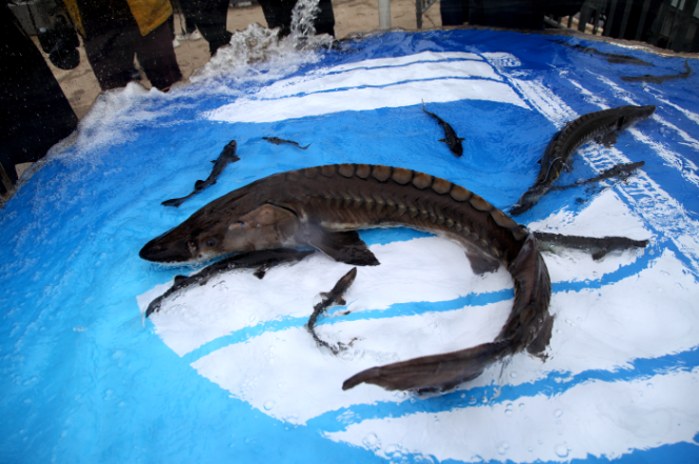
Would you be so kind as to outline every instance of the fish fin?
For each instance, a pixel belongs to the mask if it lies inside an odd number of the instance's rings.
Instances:
[[[555,316],[547,313],[546,318],[536,337],[527,347],[527,351],[533,355],[545,359],[545,355],[541,355],[548,345],[552,334],[553,323]]]
[[[195,190],[198,191],[204,188],[204,185],[205,181],[200,180],[196,180],[198,181],[195,181]]]
[[[497,271],[501,264],[498,260],[484,254],[479,250],[470,248],[466,250],[466,255],[469,260],[472,269],[475,274],[480,275]]]
[[[355,265],[380,265],[379,261],[362,240],[357,231],[331,232],[319,227],[311,234],[308,244],[321,251],[333,259],[337,261]]]
[[[542,159],[539,159],[536,164],[541,165],[542,163]]]
[[[216,160],[211,160],[210,162],[214,164],[218,161]]]
[[[609,249],[605,247],[601,247],[596,251],[592,253],[592,256],[593,260],[598,261],[605,257],[609,252],[610,251]]]
[[[311,144],[310,143],[304,147],[299,146],[299,148],[305,150],[309,147],[310,147]]]
[[[466,138],[458,137],[457,136],[457,141],[459,142],[463,142],[465,139]]]
[[[446,139],[439,139],[438,141],[445,143],[448,143]]]
[[[463,350],[442,354],[422,357],[383,366],[374,367],[358,373],[345,381],[342,386],[343,390],[348,390],[362,383],[374,384],[389,390],[418,390],[422,391],[443,390],[449,389],[465,381],[471,380],[479,376],[488,365],[500,359],[506,354],[509,347],[509,342],[499,342],[487,343]]]
[[[188,278],[187,276],[179,275],[175,275],[173,279],[174,281],[174,285],[176,285],[180,283]]]
[[[161,203],[163,206],[167,206],[178,207],[181,205],[184,200],[185,199],[179,198],[175,199],[171,199],[164,201]]]
[[[268,269],[266,266],[261,266],[253,272],[253,275],[259,279],[261,280],[265,276]]]
[[[617,141],[618,133],[617,131],[613,131],[602,137],[599,137],[595,139],[596,142],[603,145],[608,148],[609,148],[614,145]]]

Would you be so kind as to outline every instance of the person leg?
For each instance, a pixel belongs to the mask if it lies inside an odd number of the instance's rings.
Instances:
[[[138,38],[135,48],[136,55],[148,78],[153,85],[161,90],[167,90],[173,84],[183,78],[178,64],[172,43],[170,26],[167,21],[146,36]]]
[[[219,47],[229,43],[232,35],[226,28],[229,0],[179,0],[185,17],[191,18],[196,25],[202,35],[209,44],[210,52],[212,57]]]
[[[98,35],[84,40],[84,46],[88,60],[99,83],[102,90],[107,90],[126,86],[131,80],[135,53],[133,45],[134,39],[141,34],[135,26],[121,29],[116,28],[104,30]]]
[[[462,25],[463,21],[462,0],[440,0],[440,11],[442,26],[453,26]]]
[[[279,28],[279,37],[281,38],[289,35],[290,33],[291,16],[293,8],[295,4],[295,0],[258,0],[262,8],[269,29]]]
[[[333,9],[331,0],[319,0],[319,11],[314,22],[314,26],[317,34],[328,34],[334,37],[334,30],[335,22]]]
[[[0,194],[10,189],[12,184],[17,181],[16,164],[38,161],[53,145],[71,134],[78,124],[78,119],[49,67],[33,42],[24,32],[13,14],[5,4],[0,4],[0,41],[3,45],[0,49],[0,136],[0,162],[8,178],[10,186],[0,180]]]

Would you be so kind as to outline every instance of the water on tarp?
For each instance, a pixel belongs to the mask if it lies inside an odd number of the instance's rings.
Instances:
[[[697,384],[698,204],[697,158],[699,114],[698,75],[660,85],[622,82],[621,75],[682,73],[685,60],[571,38],[561,40],[639,57],[656,65],[651,70],[613,64],[554,42],[552,36],[496,31],[393,32],[322,47],[299,48],[254,25],[238,34],[187,84],[165,94],[134,85],[102,94],[74,136],[59,144],[1,211],[0,291],[3,412],[1,456],[5,462],[240,462],[541,461],[690,462],[697,452],[699,409],[693,399]],[[545,146],[558,129],[581,114],[626,104],[657,105],[656,115],[622,134],[614,149],[590,144],[575,155],[571,171],[560,176],[560,184],[570,184],[621,162],[646,161],[644,168],[624,183],[609,181],[594,192],[581,188],[549,193],[538,205],[517,219],[533,229],[592,236],[619,235],[652,241],[647,249],[614,253],[598,263],[577,250],[544,255],[553,281],[551,312],[557,316],[546,363],[522,353],[448,394],[419,396],[363,385],[342,392],[341,382],[364,367],[471,346],[494,338],[510,310],[513,292],[506,270],[483,277],[473,275],[458,245],[404,228],[361,233],[382,264],[361,270],[346,297],[348,305],[320,322],[319,333],[333,342],[351,343],[351,349],[339,358],[317,347],[304,327],[320,292],[329,291],[348,268],[318,254],[292,267],[273,268],[262,281],[245,272],[228,274],[180,295],[143,327],[141,314],[150,299],[165,292],[175,275],[193,271],[147,263],[137,256],[141,247],[215,198],[270,174],[315,165],[350,162],[402,166],[442,177],[470,189],[505,211],[534,181]],[[162,200],[188,195],[197,179],[205,179],[223,146],[235,138],[241,160],[227,167],[216,183],[176,208],[161,207]],[[442,141],[443,129],[422,110],[423,103],[464,137],[464,157],[456,159]],[[306,150],[266,142],[272,136],[312,145]]]

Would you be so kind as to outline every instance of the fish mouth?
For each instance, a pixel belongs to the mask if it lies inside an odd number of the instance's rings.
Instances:
[[[168,244],[164,243],[161,236],[150,241],[140,250],[139,255],[142,259],[153,262],[164,263],[181,263],[191,261],[193,257],[185,241],[179,241]]]

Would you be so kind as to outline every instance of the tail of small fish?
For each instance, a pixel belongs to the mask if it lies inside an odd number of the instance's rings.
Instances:
[[[368,369],[357,374],[346,380],[343,384],[343,390],[347,390],[361,383],[367,383],[377,385],[389,390],[430,390],[434,389],[447,390],[465,381],[478,377],[487,366],[507,355],[509,351],[509,343],[501,341],[482,344],[471,348],[454,352],[417,358],[406,361]]]

